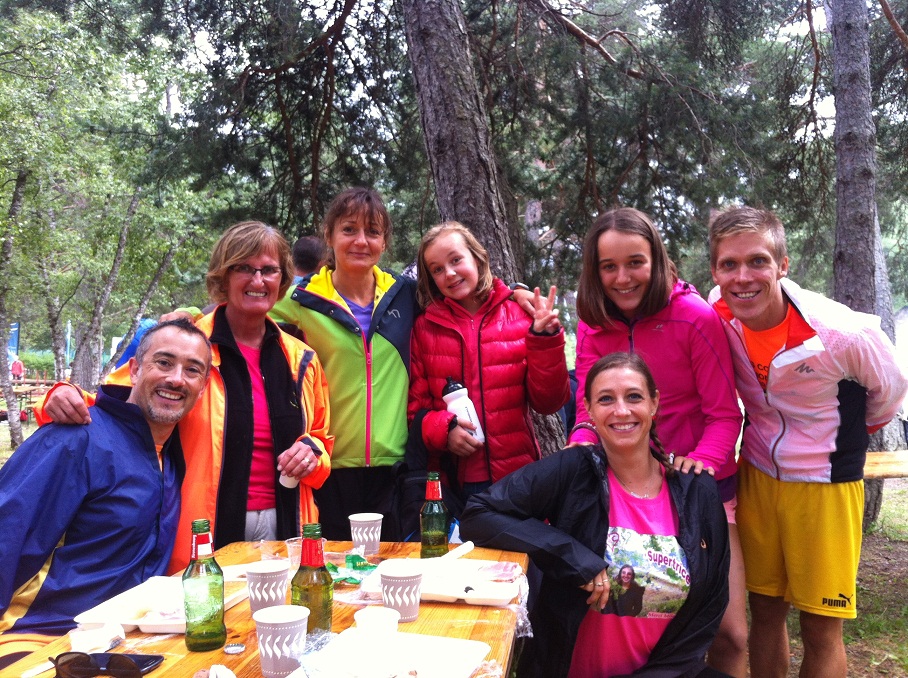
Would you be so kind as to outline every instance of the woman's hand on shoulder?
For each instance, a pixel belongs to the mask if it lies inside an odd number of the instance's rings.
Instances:
[[[610,586],[608,575],[608,568],[606,567],[593,577],[591,581],[579,587],[585,591],[590,592],[590,595],[586,601],[587,604],[594,606],[597,611],[601,611],[605,607],[609,600]]]
[[[696,476],[705,470],[710,476],[715,476],[715,468],[704,466],[702,461],[679,455],[671,454],[669,460],[672,466],[678,471],[682,473],[688,473],[693,472]]]
[[[92,423],[88,407],[82,397],[80,390],[72,384],[61,384],[51,392],[44,403],[44,415],[53,422],[61,424],[80,425]]]

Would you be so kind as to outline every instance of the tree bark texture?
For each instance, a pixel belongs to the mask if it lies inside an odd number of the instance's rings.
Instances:
[[[894,325],[891,299],[877,215],[875,192],[876,157],[875,149],[876,137],[871,111],[869,19],[865,0],[831,0],[826,6],[833,47],[833,81],[836,116],[834,138],[837,170],[836,193],[836,243],[834,259],[834,297],[854,310],[880,315],[885,330],[894,340]],[[906,444],[900,427],[891,424],[871,438],[870,450],[903,448]],[[877,519],[881,503],[882,480],[865,482],[865,529]]]
[[[113,289],[117,282],[122,264],[125,257],[127,240],[140,201],[141,191],[137,190],[134,194],[128,207],[109,274],[100,286],[94,303],[91,319],[76,350],[73,361],[73,368],[71,381],[86,390],[95,391],[101,379],[101,357],[103,350],[101,328],[104,314]]]
[[[66,378],[67,359],[66,352],[66,339],[62,316],[65,303],[61,299],[51,279],[51,272],[56,264],[52,258],[39,257],[35,264],[40,282],[44,301],[47,313],[47,318],[51,336],[51,343],[54,360],[54,379],[59,382]],[[52,238],[57,229],[56,213],[52,210],[48,210],[48,228]]]
[[[458,0],[402,0],[402,7],[410,60],[415,81],[424,137],[436,190],[436,199],[442,219],[460,221],[474,232],[490,254],[493,272],[509,282],[519,280],[524,267],[521,254],[523,234],[516,227],[516,218],[508,219],[507,189],[492,147],[487,117],[474,69],[464,15]]]
[[[0,383],[7,408],[7,417],[10,433],[10,449],[15,450],[23,441],[17,394],[14,390],[10,375],[8,353],[6,349],[9,343],[9,319],[6,301],[10,289],[7,283],[13,255],[14,237],[17,222],[22,210],[26,186],[29,178],[29,171],[21,170],[17,173],[10,205],[2,233],[2,242],[0,242],[0,347]]]

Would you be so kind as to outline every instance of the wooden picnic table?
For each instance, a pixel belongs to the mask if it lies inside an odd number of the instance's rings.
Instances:
[[[880,478],[878,479],[908,477],[908,450],[868,452],[864,468],[864,478],[869,479]]]
[[[214,664],[221,664],[232,670],[238,678],[260,677],[261,673],[255,625],[246,599],[226,611],[227,643],[243,643],[246,651],[232,656],[221,649],[208,652],[188,652],[182,634],[148,635],[137,630],[128,632],[125,641],[111,652],[164,655],[164,662],[149,674],[154,678],[191,678],[196,671],[209,668]],[[399,624],[399,631],[486,642],[492,648],[485,660],[496,660],[508,676],[514,646],[517,612],[507,607],[492,607],[458,603],[422,602],[417,621]],[[220,565],[236,565],[261,559],[263,545],[279,555],[284,547],[283,542],[239,542],[217,550],[215,554]],[[71,650],[68,638],[64,636],[43,649],[24,658],[7,668],[3,675],[17,676],[59,654]],[[484,560],[517,562],[526,572],[528,558],[526,554],[477,547],[465,557]],[[338,633],[354,625],[353,614],[364,606],[335,602],[333,612],[333,632]],[[409,557],[420,550],[419,542],[381,543],[378,559]],[[352,548],[352,542],[330,542],[326,542],[326,552],[345,552]],[[45,678],[53,674],[41,674]]]

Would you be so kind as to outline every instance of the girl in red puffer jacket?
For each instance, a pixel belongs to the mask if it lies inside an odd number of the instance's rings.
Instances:
[[[546,415],[557,412],[571,396],[564,350],[564,334],[553,306],[556,289],[552,287],[547,298],[535,289],[532,318],[511,299],[511,289],[491,274],[488,254],[466,227],[456,222],[445,222],[429,230],[421,241],[418,254],[418,301],[426,312],[416,319],[411,340],[411,380],[407,415],[411,426],[410,437],[419,436],[429,455],[429,468],[437,468],[443,453],[451,454],[456,462],[456,480],[465,497],[482,490],[505,475],[540,457],[528,407]],[[486,442],[480,442],[470,433],[477,427],[447,411],[441,394],[450,377],[464,385],[476,409]]]

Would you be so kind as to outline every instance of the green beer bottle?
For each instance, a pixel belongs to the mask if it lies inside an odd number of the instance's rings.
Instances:
[[[224,621],[224,579],[223,572],[213,556],[209,520],[205,519],[197,519],[192,522],[192,542],[191,559],[182,576],[186,622],[185,643],[189,651],[208,651],[220,648],[226,644],[226,627]]]
[[[426,499],[420,513],[421,543],[421,558],[428,558],[441,556],[448,552],[447,532],[448,524],[448,511],[442,499],[441,486],[438,472],[429,472],[426,489]]]
[[[304,524],[300,567],[291,581],[291,604],[305,606],[310,610],[306,632],[311,633],[315,628],[330,632],[332,628],[333,600],[333,580],[325,565],[320,523]]]

